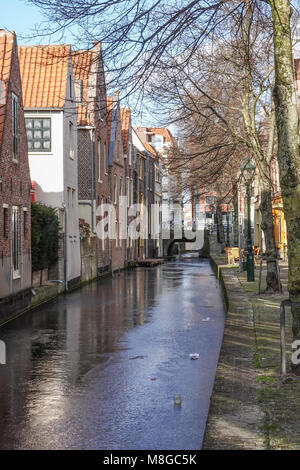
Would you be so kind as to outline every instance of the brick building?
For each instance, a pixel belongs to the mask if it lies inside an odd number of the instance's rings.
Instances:
[[[30,304],[31,292],[31,247],[30,178],[27,149],[22,92],[16,37],[14,33],[1,30],[0,35],[0,180],[0,252],[1,259],[0,268],[0,318],[23,308]]]
[[[110,195],[111,201],[116,216],[111,218],[111,232],[112,236],[110,242],[110,249],[112,270],[123,268],[126,261],[126,244],[127,232],[126,207],[125,200],[121,198],[125,195],[125,166],[122,137],[121,116],[120,109],[119,96],[116,92],[113,97],[107,97],[107,118],[108,140],[108,161],[109,173]]]
[[[121,117],[122,135],[124,157],[125,173],[125,194],[127,198],[127,206],[128,208],[135,203],[134,198],[135,165],[133,148],[132,137],[131,112],[129,108],[120,108]],[[131,237],[127,236],[126,243],[126,263],[131,263],[137,259],[137,246],[136,241]],[[134,217],[127,214],[127,221],[126,226],[129,226]]]
[[[94,44],[93,49],[77,51],[72,53],[77,109],[78,139],[78,182],[79,216],[89,224],[91,229],[91,236],[97,236],[97,223],[100,218],[96,215],[99,205],[108,203],[109,197],[108,152],[107,118],[106,113],[106,91],[101,46],[99,42]],[[109,239],[103,239],[103,234],[98,233],[102,238],[97,237],[98,275],[110,269]]]

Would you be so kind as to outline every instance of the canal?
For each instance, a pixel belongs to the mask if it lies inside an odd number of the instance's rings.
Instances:
[[[0,366],[0,449],[201,449],[202,442],[223,332],[225,317],[220,288],[207,260],[187,259],[168,263],[155,268],[137,268],[90,284],[27,313],[0,328],[0,339],[7,344],[7,364]],[[174,405],[175,394],[181,395],[181,406]],[[190,353],[199,353],[198,360],[190,360]]]

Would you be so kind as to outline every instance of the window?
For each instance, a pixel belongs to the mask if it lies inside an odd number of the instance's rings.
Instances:
[[[79,104],[81,104],[83,100],[83,81],[79,79],[77,79],[75,80],[74,81],[75,94],[76,102]]]
[[[68,208],[70,207],[71,203],[71,188],[69,187],[67,187],[67,202]]]
[[[9,228],[9,216],[8,218],[9,212],[8,207],[3,207],[3,236],[4,238],[8,238]]]
[[[118,247],[118,223],[116,220],[115,225],[115,246]]]
[[[69,75],[69,87],[70,97],[72,100],[73,96],[72,81],[72,77],[73,76]]]
[[[69,122],[69,155],[71,159],[74,159],[74,134],[73,123],[71,122]]]
[[[118,203],[117,202],[117,177],[118,176],[114,175],[114,204]]]
[[[105,231],[102,223],[102,228],[101,235],[102,239],[101,242],[102,251],[106,250],[105,249]],[[101,207],[102,207],[104,203],[104,199],[102,195],[101,200]]]
[[[104,160],[104,164],[105,174],[109,173],[108,172],[108,164],[107,157],[108,159],[107,155],[106,142],[104,144],[104,157],[103,155]]]
[[[25,121],[26,125],[26,130],[28,146],[28,152],[51,152],[51,118],[35,118],[31,119],[26,117]]]
[[[143,177],[143,160],[141,156],[139,159],[139,178],[142,179]]]
[[[18,207],[13,207],[12,214],[12,247],[13,269],[13,276],[15,277],[19,276],[19,211]]]
[[[12,129],[13,149],[13,158],[14,160],[18,160],[18,98],[13,93],[12,95]]]
[[[159,178],[160,174],[159,171],[159,167],[155,166],[155,180],[156,182],[160,182]]]
[[[119,197],[121,198],[123,195],[123,181],[121,177],[120,180],[120,188]],[[120,199],[120,204],[122,204],[122,199]]]
[[[27,237],[28,229],[27,231],[28,227],[28,216],[27,209],[25,208],[23,208],[23,231],[24,239],[28,238]]]
[[[125,195],[127,199],[127,207],[131,206],[130,205],[130,178],[128,177],[126,177],[126,184]]]
[[[98,163],[98,180],[100,183],[101,179],[101,141],[102,140],[98,139],[97,144]]]
[[[213,196],[206,196],[205,199],[205,203],[208,204],[214,204],[215,200],[215,197]]]
[[[128,144],[129,161],[129,165],[133,164],[132,163],[132,144],[130,141]]]
[[[123,228],[122,223],[120,220],[119,225],[119,246],[122,247],[122,226]]]
[[[163,146],[163,136],[159,135],[153,135],[151,141],[151,145],[157,150],[162,148]]]

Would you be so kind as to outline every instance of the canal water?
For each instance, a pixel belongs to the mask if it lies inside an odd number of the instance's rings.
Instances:
[[[7,344],[7,365],[0,365],[0,449],[201,449],[224,326],[225,316],[220,289],[208,262],[204,260],[188,259],[150,268],[139,268],[95,282],[31,311],[0,328],[0,339]],[[174,397],[178,393],[181,397],[181,405],[174,405]],[[198,360],[190,360],[190,353],[199,353]]]

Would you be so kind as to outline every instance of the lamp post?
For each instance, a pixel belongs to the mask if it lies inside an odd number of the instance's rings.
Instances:
[[[251,190],[252,182],[255,171],[255,166],[251,163],[249,159],[248,159],[244,166],[241,168],[244,179],[246,183],[247,205],[248,222],[247,227],[247,282],[254,282],[254,258],[252,244],[251,223],[250,208],[251,194]]]

